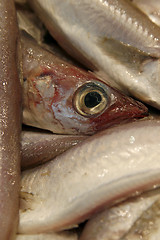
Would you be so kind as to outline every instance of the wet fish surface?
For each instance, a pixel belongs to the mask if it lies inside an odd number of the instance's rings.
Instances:
[[[126,235],[124,238],[124,240],[137,240],[138,238],[144,240],[150,240],[155,239],[153,240],[158,240],[160,235],[160,199],[159,199],[154,203],[145,211],[143,213],[140,217],[134,224],[130,230]]]
[[[21,92],[19,76],[19,58],[18,53],[20,52],[19,43],[18,27],[17,22],[15,9],[13,0],[9,2],[6,0],[0,1],[0,17],[1,21],[0,28],[0,44],[1,48],[0,55],[0,240],[8,240],[13,239],[17,230],[18,220],[20,176],[20,142],[21,120]]]
[[[22,157],[21,166],[22,170],[33,167],[37,165],[39,165],[47,161],[51,160],[63,152],[81,142],[86,138],[85,136],[75,135],[59,135],[43,132],[34,132],[30,130],[31,131],[23,131],[21,136],[22,140]]]
[[[133,227],[135,230],[135,225],[138,225],[138,221],[143,223],[137,227],[137,231],[135,231],[135,239],[146,239],[146,238],[143,238],[143,230],[144,226],[150,225],[146,232],[144,235],[148,237],[147,240],[150,239],[149,236],[150,228],[151,230],[153,225],[148,213],[159,201],[160,197],[160,190],[158,189],[139,195],[141,196],[131,198],[106,210],[89,220],[86,225],[81,235],[80,240],[100,240],[98,239],[105,240],[127,240],[132,239],[130,232],[133,232]],[[142,217],[146,214],[146,220]],[[153,229],[157,229],[157,226],[154,226]],[[152,216],[154,214],[152,210]],[[153,222],[153,217],[152,220]]]
[[[142,11],[155,23],[159,26],[160,26],[160,1],[158,0],[151,0],[153,1],[147,0],[132,0],[133,3]]]
[[[51,231],[57,231],[71,227],[91,217],[92,215],[105,207],[109,207],[114,203],[138,192],[142,192],[153,187],[160,183],[160,170],[158,158],[159,154],[159,136],[157,133],[160,127],[160,121],[146,120],[126,124],[109,129],[90,137],[71,149],[62,154],[54,160],[34,169],[29,170],[22,172],[21,191],[21,201],[20,218],[19,233],[25,233],[29,234],[34,233]]]
[[[24,8],[20,5],[19,7],[18,3],[16,8],[18,23],[20,29],[24,30],[34,38],[38,41],[37,42],[41,43],[43,39],[44,33],[45,35],[45,30],[43,26],[42,22],[40,22],[38,17],[29,9],[24,7]]]
[[[42,48],[32,39],[22,35],[23,59],[23,72],[24,76],[23,93],[23,123],[29,125],[44,129],[46,129],[59,134],[87,134],[89,135],[115,124],[134,118],[140,118],[147,115],[147,108],[142,104],[122,94],[101,81],[89,72],[71,65],[60,59],[48,51]]]
[[[33,1],[29,1],[30,4],[45,24],[51,34],[66,51],[98,74],[105,81],[113,86],[118,88],[126,93],[139,99],[156,108],[160,109],[160,67],[160,62],[159,58],[160,54],[160,29],[157,25],[150,21],[146,15],[128,1],[124,0],[117,1],[95,0],[71,1],[43,0],[37,0]]]
[[[30,234],[24,235],[18,234],[16,239],[14,240],[78,240],[78,237],[76,233],[69,232],[65,231],[67,232],[57,233],[46,233],[42,234],[28,235]]]

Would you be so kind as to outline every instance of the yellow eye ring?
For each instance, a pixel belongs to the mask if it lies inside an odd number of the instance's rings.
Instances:
[[[74,96],[73,103],[74,106],[76,111],[83,116],[88,117],[96,116],[100,114],[104,111],[107,106],[109,101],[107,93],[107,89],[103,83],[102,84],[96,81],[92,82],[89,82],[79,87]]]

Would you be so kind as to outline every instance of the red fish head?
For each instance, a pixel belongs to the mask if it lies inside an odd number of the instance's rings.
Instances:
[[[95,77],[95,76],[88,72],[72,67],[57,65],[57,68],[54,64],[54,67],[39,67],[38,69],[28,76],[24,89],[24,123],[34,126],[53,131],[54,133],[67,134],[85,134],[89,135],[118,123],[135,118],[140,118],[147,115],[147,108],[142,104],[124,95],[118,91],[112,88]]]

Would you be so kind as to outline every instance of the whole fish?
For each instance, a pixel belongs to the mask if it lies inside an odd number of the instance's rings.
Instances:
[[[100,240],[98,239],[105,240],[137,240],[141,239],[144,240],[159,239],[160,229],[160,224],[159,226],[160,220],[159,212],[160,202],[160,189],[158,189],[153,191],[145,193],[137,197],[132,198],[117,205],[98,214],[87,223],[81,235],[80,240]],[[157,238],[153,237],[157,236]]]
[[[160,109],[160,28],[147,18],[147,16],[127,0],[81,0],[77,1],[63,0],[29,0],[30,4],[42,20],[52,35],[66,51],[98,74],[105,81],[113,86],[118,88],[126,93],[135,97],[159,109]]]
[[[159,26],[160,26],[160,1],[158,0],[151,0],[153,1],[147,0],[130,0],[142,11],[155,23]]]
[[[108,129],[88,138],[78,145],[62,154],[55,159],[36,168],[22,172],[21,191],[21,199],[20,218],[19,233],[27,234],[51,231],[57,231],[69,228],[91,217],[92,215],[105,207],[108,207],[121,200],[131,195],[140,193],[148,189],[157,187],[157,184],[160,184],[160,164],[158,160],[160,152],[160,135],[156,133],[160,131],[160,121],[156,120],[144,120],[118,126]]]
[[[19,199],[20,181],[20,142],[21,120],[21,93],[19,75],[20,68],[19,67],[20,56],[18,56],[20,51],[19,44],[19,37],[18,28],[15,9],[14,5],[14,1],[2,0],[4,1],[0,1],[0,14],[1,18],[0,31],[0,44],[1,48],[0,55],[0,240],[9,240],[13,238],[17,230],[18,220]]]
[[[115,124],[134,118],[139,118],[147,115],[147,108],[142,104],[130,98],[115,90],[95,77],[93,74],[68,63],[39,46],[35,40],[23,35],[22,38],[23,60],[23,75],[24,79],[23,90],[23,123],[29,125],[49,130],[55,133],[64,134],[91,134]]]
[[[83,141],[86,137],[87,136],[73,135],[58,135],[44,132],[40,132],[26,131],[27,130],[23,131],[21,136],[22,138],[22,157],[21,166],[22,170],[33,167],[34,166],[39,165],[43,163],[52,159],[68,149]]]

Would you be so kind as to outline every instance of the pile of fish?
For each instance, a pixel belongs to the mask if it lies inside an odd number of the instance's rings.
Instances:
[[[160,0],[149,1],[145,0],[80,0],[76,1],[68,0],[10,0],[9,6],[7,0],[0,3],[1,18],[0,33],[1,52],[0,57],[1,70],[0,91],[0,139],[1,143],[0,160],[0,240],[100,240],[160,240],[160,166],[159,162],[160,150],[160,113]]]

